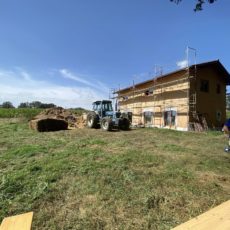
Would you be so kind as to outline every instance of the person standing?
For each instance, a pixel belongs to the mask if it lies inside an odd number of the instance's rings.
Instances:
[[[228,139],[228,147],[225,148],[225,151],[228,152],[230,151],[230,119],[228,119],[224,124],[222,131],[227,135]]]

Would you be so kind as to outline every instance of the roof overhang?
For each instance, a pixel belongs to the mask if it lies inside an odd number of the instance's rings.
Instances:
[[[155,77],[151,79],[147,80],[143,82],[138,83],[128,87],[115,91],[114,94],[121,93],[129,90],[143,85],[154,81],[159,79],[167,77],[179,72],[188,71],[186,70],[191,69],[198,68],[196,69],[204,68],[208,66],[212,66],[222,73],[226,81],[226,85],[230,85],[230,75],[223,65],[221,63],[219,60],[215,60],[213,61],[201,63],[194,65],[192,65],[188,67],[171,72],[166,74]]]

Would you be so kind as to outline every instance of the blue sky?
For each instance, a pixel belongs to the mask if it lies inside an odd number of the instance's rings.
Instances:
[[[11,101],[15,106],[22,102],[37,100],[48,103],[53,103],[66,107],[81,107],[90,108],[92,101],[108,97],[110,88],[127,87],[134,81],[139,82],[149,79],[155,75],[156,66],[161,66],[164,73],[178,69],[178,64],[182,64],[186,57],[185,53],[186,45],[197,49],[197,63],[219,59],[228,71],[230,71],[230,17],[229,13],[230,7],[230,0],[217,0],[215,4],[205,4],[202,12],[194,13],[195,0],[188,1],[184,0],[178,5],[172,3],[168,0],[70,0],[41,0],[37,1],[25,0],[0,0],[0,104],[4,101]],[[194,54],[190,51],[190,64],[194,63]]]

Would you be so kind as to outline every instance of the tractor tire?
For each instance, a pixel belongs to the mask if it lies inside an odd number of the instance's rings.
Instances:
[[[92,112],[88,114],[87,117],[87,127],[90,128],[97,128],[98,124],[99,120],[98,122],[98,115],[97,117],[96,113]]]
[[[101,124],[101,129],[104,131],[111,131],[112,129],[112,120],[110,118],[106,117],[104,117],[103,119],[102,117]]]
[[[129,119],[125,118],[121,118],[119,122],[119,129],[124,130],[129,130],[130,128],[130,123]]]

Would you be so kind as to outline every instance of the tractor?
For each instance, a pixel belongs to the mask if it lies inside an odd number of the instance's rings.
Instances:
[[[101,127],[102,130],[106,131],[110,131],[114,129],[129,130],[130,128],[130,121],[124,112],[122,115],[119,111],[115,112],[113,111],[112,102],[113,101],[107,100],[103,100],[101,101],[95,101],[93,104],[93,111],[89,112],[87,115],[87,124],[88,128],[97,128]]]

